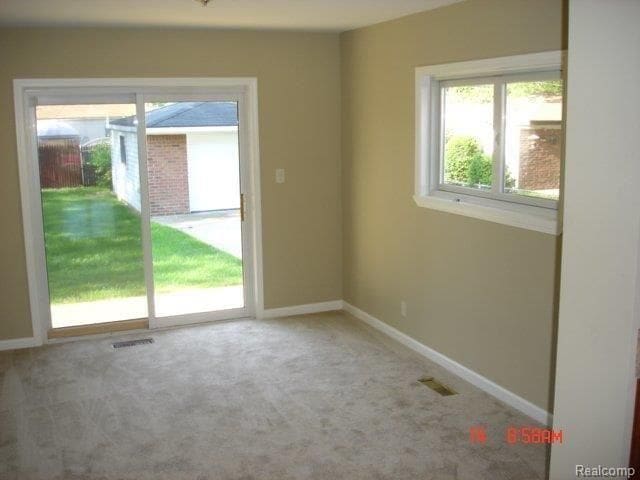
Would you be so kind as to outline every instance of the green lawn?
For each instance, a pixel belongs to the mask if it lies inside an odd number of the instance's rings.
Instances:
[[[43,190],[42,195],[50,295],[52,303],[68,303],[122,297],[145,295],[143,261],[141,243],[141,223],[139,214],[126,205],[118,201],[109,190],[95,187]],[[152,228],[155,288],[159,292],[168,292],[195,287],[205,288],[242,284],[242,265],[240,260],[208,245],[178,230],[152,222]]]

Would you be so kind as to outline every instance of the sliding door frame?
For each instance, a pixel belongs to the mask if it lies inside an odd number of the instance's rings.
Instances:
[[[262,317],[264,313],[261,210],[260,169],[258,134],[258,104],[257,79],[252,77],[218,78],[147,78],[131,79],[125,78],[103,79],[14,79],[14,98],[18,159],[29,294],[34,344],[47,343],[51,322],[38,162],[36,114],[36,98],[47,98],[50,104],[71,98],[80,102],[109,103],[135,102],[139,122],[138,137],[140,164],[142,239],[149,310],[149,329],[248,316]],[[231,99],[238,101],[239,117],[239,151],[241,159],[241,186],[245,203],[245,219],[243,233],[243,261],[245,297],[245,309],[180,315],[157,319],[154,311],[148,176],[146,165],[146,134],[144,126],[144,105],[147,100],[160,97],[186,100],[197,98],[201,100]]]
[[[253,228],[251,214],[255,209],[244,209],[244,219],[241,223],[242,235],[243,285],[243,307],[217,311],[164,316],[157,316],[153,293],[155,289],[152,272],[153,268],[151,247],[152,243],[150,227],[151,221],[148,203],[142,202],[144,207],[141,212],[143,228],[143,245],[146,269],[147,291],[151,292],[148,304],[150,328],[158,328],[233,318],[249,317],[255,315],[255,286],[253,280],[254,262],[244,260],[253,258]],[[252,188],[250,175],[251,169],[248,153],[251,147],[247,102],[243,94],[236,92],[213,92],[209,93],[153,93],[137,95],[138,140],[141,162],[140,166],[141,174],[141,195],[145,198],[149,198],[146,159],[147,161],[146,143],[145,104],[155,102],[236,102],[238,110],[238,148],[240,172],[240,192],[246,198],[251,195]]]

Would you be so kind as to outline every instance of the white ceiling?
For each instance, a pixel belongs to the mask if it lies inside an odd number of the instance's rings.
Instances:
[[[212,0],[208,7],[203,7],[194,0],[0,0],[0,25],[45,25],[201,27],[306,30],[343,31],[454,3],[462,0]]]

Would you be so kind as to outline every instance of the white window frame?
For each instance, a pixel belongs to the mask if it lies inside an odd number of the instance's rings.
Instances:
[[[119,135],[118,137],[120,153],[120,163],[121,163],[125,165],[127,164],[127,160],[126,141],[124,135]]]
[[[561,217],[558,208],[561,202],[502,192],[502,181],[495,182],[491,192],[484,192],[465,187],[443,184],[441,174],[441,84],[451,85],[459,79],[464,84],[477,81],[500,82],[507,76],[509,81],[517,80],[519,75],[524,80],[561,75],[564,55],[563,51],[553,51],[540,53],[419,67],[415,71],[416,116],[415,123],[415,187],[414,200],[418,206],[462,215],[512,226],[556,235],[561,233]],[[504,88],[495,88],[494,102],[505,103]],[[494,178],[502,179],[502,161],[494,161]],[[504,133],[504,114],[496,115],[493,123],[500,125],[499,131]],[[496,108],[495,111],[504,113],[504,108]],[[496,142],[504,142],[503,134]],[[502,152],[503,148],[497,148],[496,152]]]

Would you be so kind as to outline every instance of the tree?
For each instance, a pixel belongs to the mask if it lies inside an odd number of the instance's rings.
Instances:
[[[540,97],[546,101],[559,101],[563,93],[563,87],[562,80],[548,80],[544,81],[528,81],[507,83],[507,95],[511,98],[534,97]],[[449,87],[447,89],[448,95],[452,95],[462,101],[474,103],[492,103],[494,96],[493,85],[461,85],[463,86]]]

